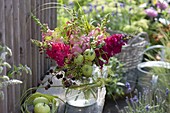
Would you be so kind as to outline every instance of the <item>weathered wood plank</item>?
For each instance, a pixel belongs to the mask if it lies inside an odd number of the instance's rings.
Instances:
[[[39,82],[41,74],[40,74],[42,70],[41,69],[42,66],[40,60],[40,54],[41,53],[37,52],[37,57],[36,55],[37,59],[37,82]],[[36,0],[36,8],[38,8],[38,11],[36,13],[37,18],[39,18],[40,20],[41,15],[39,9],[41,4],[40,0]],[[37,30],[36,34],[36,38],[37,40],[41,40],[40,31],[40,26],[36,25],[36,30]]]
[[[19,0],[19,10],[20,26],[20,63],[24,65],[28,62],[26,62],[27,57],[27,53],[26,40],[26,34],[27,36],[26,32],[27,34],[26,29],[26,14],[25,16],[26,12],[26,10],[25,6],[26,8],[25,0]],[[27,76],[24,72],[21,77],[21,79],[23,82],[23,84],[21,86],[21,93],[25,91],[27,86],[26,82],[27,78]]]
[[[20,24],[19,15],[19,0],[13,0],[13,30],[14,28],[13,33],[14,39],[13,41],[14,45],[13,49],[14,47],[14,54],[13,52],[14,56],[13,56],[14,58],[14,65],[18,65],[20,62],[20,56],[19,58],[20,54],[20,27],[19,22]],[[15,108],[16,108],[14,112],[19,112],[20,108],[19,110],[20,107],[18,103],[19,103],[20,97],[20,92],[21,88],[20,90],[20,85],[16,85],[14,86],[15,88],[15,100],[16,100],[15,104]],[[17,79],[20,79],[19,75],[18,77],[17,75]]]
[[[5,43],[5,11],[4,9],[5,7],[4,8],[5,4],[4,0],[0,0],[0,27],[1,25],[0,30],[0,44],[4,45]],[[4,98],[4,100],[0,100],[0,112],[5,113],[9,112],[8,111],[7,105],[8,105],[7,89],[8,88],[3,88],[4,95],[6,95]],[[4,75],[6,71],[6,68],[3,73]]]
[[[12,53],[14,53],[13,44],[14,37],[13,36],[13,1],[9,0],[6,0],[5,3],[5,42],[8,47],[12,50]],[[13,86],[9,86],[7,87],[8,95],[7,93],[8,97],[8,112],[11,112],[15,111],[15,98],[12,97],[15,97],[14,88]],[[13,61],[14,61],[13,57],[10,57],[7,59],[10,64],[13,65]]]
[[[31,39],[30,41],[31,37],[31,26],[32,28],[31,23],[31,16],[30,18],[31,10],[31,0],[26,0],[25,2],[26,6],[25,4],[26,8],[25,6],[26,10],[25,14],[26,16],[26,32],[27,30],[26,35],[26,40],[27,52],[26,55],[27,53],[26,65],[27,65],[32,68],[32,56],[31,43]],[[27,88],[28,88],[32,87],[32,75],[27,75]]]
[[[51,11],[47,10],[42,11],[44,12],[44,19],[43,23],[48,24],[49,24],[49,12]],[[45,59],[44,64],[46,72],[50,67],[50,60],[49,59]],[[51,1],[49,0],[44,0],[44,4],[49,3]],[[44,7],[42,8],[48,7],[48,5],[47,5]],[[44,56],[47,57],[47,55]]]
[[[37,76],[37,55],[38,51],[36,46],[33,44],[31,44],[32,48],[32,71],[33,75],[31,76],[33,76],[32,80],[32,84],[33,86],[37,86],[37,80],[38,82],[37,78],[38,74]],[[31,39],[37,39],[36,34],[37,33],[36,26],[35,22],[31,19],[31,26],[32,30],[31,28],[32,32],[31,35]],[[34,12],[36,5],[36,1],[35,0],[31,0],[31,9],[34,14],[33,10]]]

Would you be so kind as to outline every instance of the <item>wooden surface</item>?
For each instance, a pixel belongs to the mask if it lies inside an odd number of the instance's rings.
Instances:
[[[45,55],[40,55],[38,49],[35,45],[31,43],[30,39],[34,39],[41,40],[41,38],[40,27],[36,25],[36,24],[32,19],[30,16],[30,13],[36,13],[32,11],[39,6],[40,6],[45,3],[54,2],[58,2],[55,0],[0,0],[0,44],[5,45],[11,48],[13,55],[12,57],[7,57],[7,62],[8,62],[12,65],[14,64],[18,66],[20,63],[24,65],[28,65],[32,70],[33,75],[26,75],[24,72],[23,76],[14,77],[21,80],[24,82],[22,85],[10,86],[8,88],[4,88],[5,97],[4,100],[0,100],[0,113],[20,113],[20,108],[18,103],[19,103],[21,93],[28,88],[32,87],[37,86],[37,85],[41,78],[50,66],[49,60],[45,59]],[[48,24],[51,29],[55,27],[57,23],[56,21],[57,19],[56,9],[50,9],[42,11],[38,10],[37,8],[36,15],[39,19],[40,17],[41,22],[44,23]],[[4,73],[2,74],[4,74],[10,69],[5,69]],[[42,6],[41,9],[43,8]]]
[[[104,86],[103,88],[98,90],[98,97],[100,98],[98,98],[96,103],[94,105],[87,107],[82,108],[80,107],[74,107],[69,105],[65,103],[60,102],[60,103],[57,113],[102,113],[103,111],[103,109],[105,101],[105,98],[106,90]],[[60,97],[61,99],[65,100],[65,91],[64,89],[60,87],[61,88],[54,87],[52,87],[47,90],[43,89],[45,88],[40,88],[36,91],[39,92],[46,94],[56,95]],[[53,86],[61,85],[61,81],[56,78],[53,77],[52,82],[53,80]],[[49,80],[48,79],[49,77],[50,79],[51,75],[46,75],[46,76],[43,81]],[[44,87],[46,84],[48,83],[44,83]]]

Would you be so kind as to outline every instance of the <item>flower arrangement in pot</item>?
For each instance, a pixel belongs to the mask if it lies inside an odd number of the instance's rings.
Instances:
[[[97,26],[93,26],[90,22],[87,21],[86,16],[82,13],[82,9],[77,12],[73,11],[72,19],[65,24],[57,27],[53,30],[49,29],[47,25],[41,24],[39,20],[34,16],[32,16],[36,23],[42,27],[42,41],[32,40],[35,45],[39,47],[41,52],[45,52],[49,58],[54,60],[57,66],[53,73],[54,77],[62,80],[63,85],[66,89],[66,100],[68,104],[75,106],[82,107],[91,105],[95,103],[97,98],[96,92],[98,87],[111,86],[107,84],[112,84],[112,86],[125,85],[119,81],[121,81],[121,77],[115,72],[121,68],[120,63],[116,63],[116,60],[112,57],[121,51],[122,46],[126,43],[127,39],[124,34],[117,34],[111,35],[106,32],[105,26],[107,21],[108,15],[106,15],[101,24]]]

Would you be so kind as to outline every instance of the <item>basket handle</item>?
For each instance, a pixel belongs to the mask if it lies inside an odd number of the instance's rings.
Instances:
[[[148,34],[146,32],[142,32],[137,35],[135,36],[134,37],[133,39],[129,41],[129,45],[133,45],[131,44],[137,39],[142,36],[144,36],[144,37],[148,43],[149,42],[150,42]]]
[[[170,63],[162,61],[151,61],[147,62],[144,62],[137,65],[137,69],[141,72],[146,73],[144,74],[148,74],[151,72],[143,70],[142,68],[148,67],[152,67],[150,68],[155,67],[162,67],[168,69],[170,69]]]
[[[153,45],[155,46],[151,46],[143,51],[140,55],[146,54],[144,53],[150,50],[158,48],[159,49],[160,47],[161,51],[161,61],[164,61],[165,59],[165,47],[161,45]]]

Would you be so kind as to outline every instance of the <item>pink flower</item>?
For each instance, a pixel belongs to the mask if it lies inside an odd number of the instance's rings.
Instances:
[[[46,50],[46,54],[52,59],[54,59],[57,63],[59,67],[60,67],[64,66],[64,62],[66,57],[70,54],[70,46],[68,45],[62,44],[64,43],[50,42],[51,48],[49,48]]]
[[[100,28],[97,28],[93,30],[88,34],[89,37],[94,36],[95,36],[101,31]]]
[[[47,32],[43,32],[42,35],[42,40],[44,41],[46,40],[44,40],[46,36],[51,36],[54,31],[55,30],[51,30],[48,28]]]
[[[73,55],[81,54],[83,51],[78,44],[76,44],[72,47],[71,52],[71,53],[75,54]]]
[[[157,3],[157,7],[162,10],[164,10],[168,7],[168,3],[165,1],[158,1]]]
[[[153,8],[152,7],[147,9],[146,8],[145,13],[150,17],[157,17],[158,15],[157,11]]]

